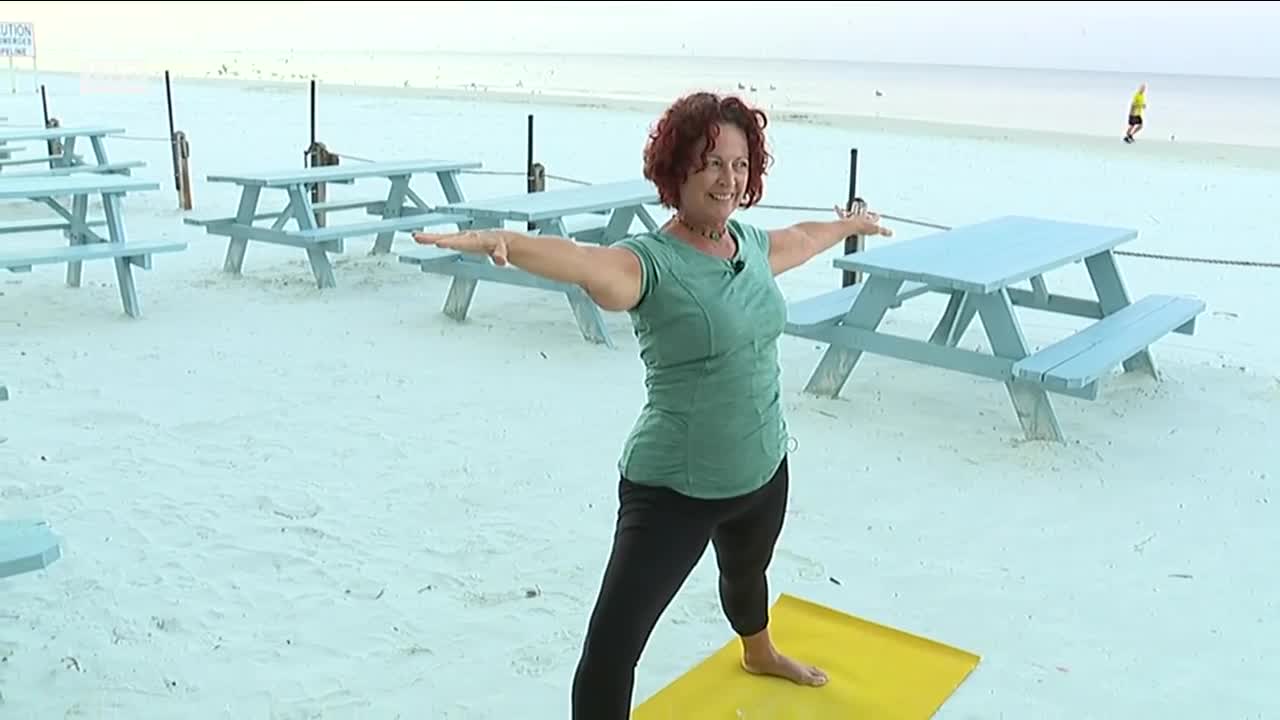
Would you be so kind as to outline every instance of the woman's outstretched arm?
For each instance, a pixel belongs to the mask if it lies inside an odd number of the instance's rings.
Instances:
[[[804,264],[849,236],[856,235],[876,235],[893,236],[893,230],[880,226],[878,214],[865,211],[856,214],[836,206],[837,219],[830,221],[805,221],[769,232],[770,242],[769,260],[773,274],[777,275]]]
[[[639,259],[631,251],[618,247],[609,247],[580,243],[558,236],[532,235],[504,230],[491,229],[442,234],[417,232],[413,234],[415,241],[421,244],[490,256],[497,265],[511,264],[533,274],[552,280],[578,285],[600,308],[611,311],[627,311],[634,307],[640,298],[642,286],[642,270]]]

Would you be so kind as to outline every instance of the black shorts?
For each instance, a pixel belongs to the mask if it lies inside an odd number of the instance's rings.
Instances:
[[[1129,124],[1139,126],[1143,125],[1143,121],[1141,115],[1129,115],[1128,120]]]

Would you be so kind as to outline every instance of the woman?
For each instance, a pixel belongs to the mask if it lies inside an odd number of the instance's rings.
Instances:
[[[636,664],[659,618],[711,542],[719,564],[719,593],[729,623],[741,639],[743,670],[816,686],[828,680],[823,671],[783,655],[769,639],[767,570],[782,526],[788,492],[787,429],[782,410],[777,343],[786,322],[786,303],[774,279],[852,235],[891,235],[871,212],[853,216],[837,208],[837,221],[800,223],[768,232],[732,218],[734,211],[758,203],[770,158],[765,139],[766,115],[737,98],[698,92],[675,101],[652,130],[644,154],[644,176],[656,185],[662,204],[676,213],[660,230],[631,236],[608,247],[580,244],[567,239],[496,230],[414,235],[416,242],[490,256],[499,266],[509,263],[546,278],[580,285],[603,310],[629,311],[646,368],[647,401],[621,453],[618,515],[611,553],[588,628],[573,687],[574,720],[624,720],[629,717]]]

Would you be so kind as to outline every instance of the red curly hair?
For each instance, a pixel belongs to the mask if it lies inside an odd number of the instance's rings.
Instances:
[[[749,161],[748,180],[741,207],[750,207],[759,201],[763,194],[763,178],[772,159],[766,145],[765,129],[768,123],[765,113],[734,96],[721,96],[707,92],[698,92],[680,98],[669,107],[650,132],[644,151],[644,177],[656,185],[662,205],[678,209],[680,187],[690,174],[706,167],[708,153],[714,149],[720,123],[732,124],[741,129],[747,138]],[[694,156],[703,140],[707,142],[699,157]]]

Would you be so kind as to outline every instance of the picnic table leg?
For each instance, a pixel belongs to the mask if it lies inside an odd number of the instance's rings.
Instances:
[[[1012,304],[1006,291],[1002,289],[998,292],[973,296],[973,303],[980,315],[993,352],[997,356],[1017,361],[1027,357],[1029,351],[1013,310]],[[1021,427],[1028,439],[1061,441],[1063,436],[1055,411],[1048,395],[1044,389],[1032,383],[1010,379],[1005,384]]]
[[[88,193],[79,193],[73,196],[71,217],[69,218],[70,226],[68,230],[69,244],[74,246],[89,243],[87,219],[88,209]],[[68,287],[80,287],[82,278],[82,261],[70,261],[67,266],[66,283]]]
[[[1047,304],[1049,300],[1049,294],[1046,283],[1042,275],[1037,275],[1032,277],[1030,281],[1032,286],[1033,297],[1039,302],[1043,304]]]
[[[382,220],[400,217],[409,187],[410,175],[399,175],[391,177],[391,184],[388,196],[381,216]],[[386,254],[390,252],[395,233],[394,231],[388,231],[377,234],[371,255]]]
[[[437,177],[442,189],[448,203],[459,203],[464,201],[464,196],[459,183],[457,171],[449,171],[437,173]]]
[[[465,320],[478,283],[477,279],[454,276],[452,280],[443,308],[443,313],[447,316],[460,322]],[[502,223],[498,221],[476,220],[471,227],[478,229],[501,227]],[[491,262],[487,256],[474,257],[468,254],[463,254],[458,262],[478,262],[487,264]]]
[[[123,307],[127,315],[135,318],[140,316],[140,308],[132,273],[133,261],[130,257],[115,257],[114,261],[116,268],[118,285]],[[103,194],[104,211],[110,242],[117,243],[124,243],[126,239],[124,228],[120,194],[116,193]]]
[[[237,274],[241,273],[248,242],[248,238],[232,227],[223,271],[230,273]],[[235,225],[240,226],[249,226],[253,224],[260,195],[261,187],[257,185],[246,185],[243,189],[236,216]]]
[[[974,307],[968,293],[956,290],[951,292],[947,307],[930,337],[929,342],[950,347],[955,347],[967,329],[975,313]]]
[[[75,156],[74,151],[77,137],[73,135],[62,138],[61,143],[61,155],[50,160],[50,168],[67,167],[74,164]]]
[[[627,235],[637,215],[637,208],[631,207],[622,207],[614,210],[604,230],[601,245],[610,245],[620,240]]]
[[[568,285],[565,293],[582,336],[590,342],[604,345],[611,349],[615,347],[605,325],[603,315],[599,307],[586,293],[582,288],[576,285]],[[542,226],[541,233],[568,238],[567,230],[561,219],[556,219]],[[615,211],[614,218],[620,212],[629,219],[634,213],[623,210]],[[613,228],[613,221],[611,217],[609,228]],[[610,236],[609,230],[606,230],[606,239]]]
[[[872,275],[867,279],[865,287],[860,291],[842,322],[845,326],[874,331],[879,325],[887,312],[896,302],[902,280]],[[861,356],[863,351],[830,345],[822,357],[805,387],[805,392],[834,398],[838,396]]]
[[[1107,251],[1086,258],[1085,263],[1095,289],[1101,310],[1104,317],[1113,313],[1130,304],[1130,300],[1112,253]],[[1147,348],[1123,361],[1123,367],[1126,372],[1142,370],[1159,380],[1158,367]]]
[[[948,345],[952,347],[957,346],[961,338],[967,330],[976,314],[977,310],[973,300],[973,296],[967,293],[963,301],[954,327],[951,336],[948,340]]]
[[[337,244],[309,245],[306,251],[318,288],[323,289],[336,287],[336,282],[327,253],[328,249],[337,249]],[[316,229],[315,212],[309,194],[300,184],[288,188],[290,200],[289,207],[293,209],[294,217],[300,230]]]
[[[581,333],[586,340],[593,343],[603,345],[611,349],[615,347],[605,326],[603,316],[598,306],[586,293],[583,289],[577,286],[571,286],[565,292]]]
[[[655,232],[658,230],[659,226],[645,206],[639,206],[636,210],[636,214],[645,228],[651,232]]]
[[[99,165],[106,165],[109,163],[107,153],[105,147],[105,141],[103,137],[99,136],[95,136],[91,138],[91,145],[95,155],[96,160]]]

